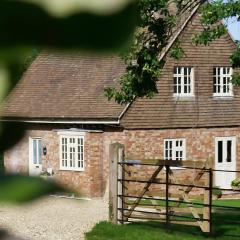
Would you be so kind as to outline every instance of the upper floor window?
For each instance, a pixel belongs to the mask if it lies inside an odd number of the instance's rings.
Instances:
[[[186,143],[185,139],[165,139],[164,142],[164,159],[167,160],[179,160],[177,161],[185,160],[186,158]]]
[[[194,94],[194,68],[192,67],[174,67],[174,96],[193,96]]]
[[[213,95],[216,96],[232,96],[233,94],[233,87],[231,82],[232,76],[232,68],[230,67],[214,67],[214,79],[213,84],[214,86],[213,91]]]
[[[68,170],[83,171],[84,169],[84,136],[76,136],[72,135],[66,136],[68,135],[64,135],[60,136],[60,169],[63,170]]]

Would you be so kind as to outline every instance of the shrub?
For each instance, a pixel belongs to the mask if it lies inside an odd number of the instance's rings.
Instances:
[[[219,186],[214,186],[212,192],[212,194],[218,198],[221,198],[222,194],[222,191]]]
[[[240,179],[239,178],[234,180],[231,182],[231,187],[234,188],[240,189]]]

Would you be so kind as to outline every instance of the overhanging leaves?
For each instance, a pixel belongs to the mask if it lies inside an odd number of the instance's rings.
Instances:
[[[59,191],[65,191],[62,187],[55,183],[51,181],[47,181],[42,179],[43,178],[15,175],[2,175],[4,176],[0,176],[0,202],[17,203],[22,203],[32,201],[40,197]]]
[[[43,47],[66,48],[70,49],[81,48],[85,50],[89,49],[93,50],[94,49],[117,49],[127,43],[132,35],[137,20],[135,3],[132,1],[123,8],[118,11],[111,14],[103,15],[94,14],[89,12],[74,12],[73,14],[62,17],[57,17],[47,12],[41,7],[35,4],[14,0],[11,1],[3,0],[0,3],[0,8],[1,12],[0,17],[0,48],[12,47],[39,46]]]
[[[7,149],[11,147],[17,143],[18,141],[22,139],[25,133],[25,125],[20,123],[9,122],[1,121],[0,124],[0,150],[1,154],[3,152]],[[1,192],[1,188],[0,190]]]

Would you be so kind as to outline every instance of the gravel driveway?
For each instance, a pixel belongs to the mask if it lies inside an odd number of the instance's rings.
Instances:
[[[108,219],[108,205],[102,200],[92,200],[88,201],[84,200],[78,200],[54,197],[49,197],[37,201],[30,205],[20,206],[9,206],[1,204],[0,207],[0,228],[5,229],[12,235],[20,237],[24,239],[39,240],[75,240],[84,239],[84,233],[89,231],[97,222]]]

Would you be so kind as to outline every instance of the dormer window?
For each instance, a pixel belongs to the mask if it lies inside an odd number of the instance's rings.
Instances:
[[[174,81],[174,96],[179,97],[183,97],[194,96],[194,68],[192,67],[174,67],[174,77],[173,75]]]
[[[231,82],[232,76],[232,68],[230,67],[214,67],[213,72],[214,77],[213,82],[213,96],[217,96],[221,97],[228,96],[233,96],[233,87]]]

